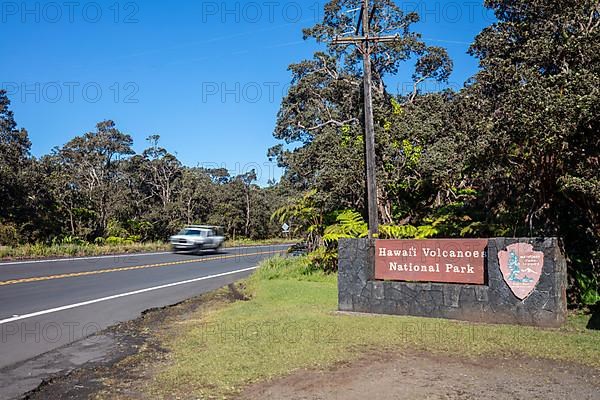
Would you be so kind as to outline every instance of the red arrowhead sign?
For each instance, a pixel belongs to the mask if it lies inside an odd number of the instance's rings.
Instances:
[[[529,296],[536,286],[540,279],[543,267],[544,257],[544,252],[534,251],[532,245],[527,243],[517,243],[509,246],[504,250],[498,253],[500,268],[505,281],[517,298],[523,300]]]

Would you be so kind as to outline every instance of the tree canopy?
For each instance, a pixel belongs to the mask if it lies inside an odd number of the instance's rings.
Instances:
[[[480,61],[479,71],[465,83],[463,90],[421,93],[418,85],[425,80],[447,80],[453,64],[443,49],[427,46],[410,26],[419,19],[415,13],[404,14],[393,1],[377,1],[372,24],[376,33],[399,35],[397,44],[379,43],[371,60],[373,68],[379,214],[382,223],[398,226],[430,226],[437,237],[550,236],[563,237],[573,284],[578,279],[596,279],[600,272],[600,121],[600,6],[597,1],[491,0],[484,4],[495,12],[497,20],[475,37],[469,52]],[[281,105],[274,136],[288,144],[274,147],[268,153],[285,168],[284,182],[300,190],[317,190],[311,197],[319,200],[322,214],[338,215],[340,210],[353,209],[365,216],[361,78],[360,55],[354,46],[333,46],[332,39],[352,29],[357,17],[347,11],[361,6],[360,1],[334,0],[326,3],[324,21],[304,31],[305,36],[327,44],[326,49],[290,66],[292,85]],[[404,96],[387,92],[386,77],[412,66],[415,91]]]

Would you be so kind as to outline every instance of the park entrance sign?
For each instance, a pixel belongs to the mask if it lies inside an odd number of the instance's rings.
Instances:
[[[437,240],[375,240],[375,279],[386,280],[458,283],[484,284],[484,263],[486,255],[487,239],[466,239],[460,240],[441,239]]]
[[[478,322],[518,324],[559,328],[566,320],[566,295],[567,279],[565,258],[558,238],[504,238],[448,240],[443,239],[425,240],[375,240],[366,239],[343,239],[339,241],[338,306],[340,311],[418,316],[455,319]]]

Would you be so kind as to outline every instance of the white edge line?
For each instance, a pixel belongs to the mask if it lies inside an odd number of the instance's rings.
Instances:
[[[156,252],[154,253],[131,253],[119,254],[100,256],[96,256],[72,258],[45,259],[35,260],[28,260],[12,262],[0,262],[0,268],[4,266],[13,265],[34,264],[43,263],[66,262],[97,259],[118,258],[123,258],[145,256],[171,254],[171,252]],[[226,247],[222,250],[233,249],[248,249],[270,247],[290,246],[287,244],[276,244],[272,245],[249,246],[245,247]]]
[[[2,320],[0,320],[0,325],[34,317],[81,307],[89,305],[112,300],[158,290],[178,286],[205,280],[226,276],[257,269],[258,265],[253,267],[227,272],[203,277],[177,282],[154,287],[139,290],[120,294],[101,298],[55,308],[23,315]]]

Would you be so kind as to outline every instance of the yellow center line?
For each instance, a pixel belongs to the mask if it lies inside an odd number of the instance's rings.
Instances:
[[[43,281],[60,279],[103,274],[117,272],[121,272],[145,269],[165,267],[218,260],[229,259],[239,257],[246,257],[259,255],[274,254],[282,252],[286,250],[278,250],[245,254],[225,255],[221,256],[197,259],[180,261],[169,262],[153,264],[137,266],[108,269],[91,271],[79,272],[49,276],[35,277],[19,279],[4,281],[0,281],[0,286],[5,286],[17,284]]]

